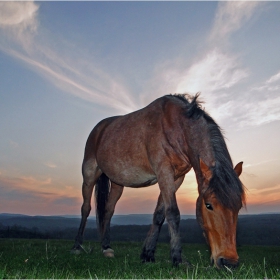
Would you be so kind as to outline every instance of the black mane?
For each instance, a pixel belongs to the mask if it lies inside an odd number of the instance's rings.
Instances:
[[[177,94],[173,96],[183,101],[186,106],[186,117],[197,120],[202,117],[207,121],[209,136],[214,153],[215,161],[215,166],[212,171],[213,175],[209,183],[208,191],[215,193],[216,198],[226,207],[235,210],[239,210],[242,205],[244,197],[244,186],[233,169],[233,164],[224,139],[222,131],[218,124],[213,120],[211,116],[202,109],[202,102],[198,101],[199,93],[192,97],[193,96],[188,95]]]

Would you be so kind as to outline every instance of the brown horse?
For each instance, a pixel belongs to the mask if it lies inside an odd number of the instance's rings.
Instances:
[[[198,185],[198,196],[196,211],[198,221],[202,227],[207,241],[211,249],[211,258],[217,267],[229,266],[234,267],[238,264],[238,257],[236,249],[236,227],[238,213],[244,202],[245,198],[243,185],[238,177],[242,171],[242,161],[234,168],[222,134],[220,128],[214,121],[201,107],[201,103],[197,101],[198,95],[192,97],[184,95],[168,95],[157,99],[145,108],[123,116],[116,116],[102,120],[91,132],[86,144],[82,168],[83,178],[82,195],[83,193],[82,219],[73,249],[74,253],[81,250],[86,221],[91,209],[91,199],[94,186],[96,185],[97,219],[101,235],[102,247],[105,256],[113,256],[114,252],[110,246],[110,221],[114,212],[115,206],[122,194],[124,186],[137,188],[150,186],[159,183],[160,193],[155,211],[151,228],[144,243],[141,256],[142,261],[155,261],[154,255],[161,226],[166,218],[171,238],[171,256],[174,266],[181,262],[181,246],[179,232],[180,214],[176,200],[176,192],[182,183],[185,175],[192,167],[195,172]]]

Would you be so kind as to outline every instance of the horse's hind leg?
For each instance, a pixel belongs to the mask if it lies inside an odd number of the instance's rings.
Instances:
[[[82,169],[83,173],[83,182],[82,189],[83,203],[81,209],[81,217],[82,215],[80,226],[78,232],[78,233],[75,239],[75,243],[72,249],[73,254],[74,253],[79,253],[82,248],[81,246],[83,242],[83,236],[88,216],[89,216],[91,209],[91,199],[94,186],[96,182],[96,181],[101,174],[102,173],[98,168],[95,162],[90,161],[88,160],[89,161],[83,163]]]
[[[164,222],[165,218],[165,211],[164,202],[162,196],[162,194],[160,193],[155,211],[153,217],[153,223],[148,233],[143,246],[141,255],[140,257],[143,262],[154,262],[155,260],[154,253],[155,255],[156,246],[161,228]],[[177,191],[184,179],[184,175],[175,181],[175,190]]]
[[[115,184],[116,183],[111,182],[111,186],[109,195],[105,208],[105,212],[104,219],[102,225],[102,227],[100,227],[101,239],[102,249],[104,256],[108,257],[112,257],[114,256],[114,252],[111,247],[110,244],[110,222],[114,212],[117,201],[119,200],[123,192],[123,186]]]

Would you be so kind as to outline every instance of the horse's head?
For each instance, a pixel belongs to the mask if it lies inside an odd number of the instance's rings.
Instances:
[[[230,267],[236,267],[239,259],[236,248],[236,232],[238,212],[242,206],[242,202],[244,201],[244,191],[241,183],[238,178],[242,171],[242,162],[237,164],[232,175],[231,176],[235,177],[235,181],[239,181],[240,185],[234,188],[236,189],[234,193],[224,193],[220,196],[218,192],[221,190],[222,186],[219,186],[217,190],[213,184],[221,184],[221,180],[217,179],[215,179],[212,170],[200,159],[200,168],[204,177],[203,184],[200,188],[200,193],[197,202],[197,218],[204,232],[205,238],[211,249],[211,259],[214,263],[216,267],[221,268],[225,266]],[[230,184],[228,176],[225,180],[222,180],[223,183],[228,182],[226,183]]]

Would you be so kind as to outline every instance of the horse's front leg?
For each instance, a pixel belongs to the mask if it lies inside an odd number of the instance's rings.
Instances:
[[[155,255],[156,246],[159,236],[160,231],[165,219],[165,211],[163,197],[162,199],[162,194],[160,193],[155,211],[153,217],[153,222],[147,236],[142,249],[141,258],[143,262],[154,262],[155,260],[154,253]],[[184,175],[175,181],[175,190],[177,191],[184,179]]]
[[[181,249],[181,244],[179,228],[180,220],[180,214],[176,199],[176,189],[175,184],[173,180],[173,176],[169,176],[172,174],[171,170],[165,170],[163,168],[158,178],[158,182],[161,192],[164,203],[165,212],[165,216],[168,224],[170,236],[171,255],[172,261],[175,266],[182,262],[181,253],[182,247]]]
[[[111,187],[108,199],[106,205],[104,219],[102,227],[100,228],[101,238],[102,250],[105,257],[114,257],[114,252],[110,245],[110,222],[114,212],[117,201],[119,200],[123,192],[123,186],[118,185],[112,182],[111,183]]]
[[[165,219],[165,213],[164,204],[161,193],[158,198],[158,200],[156,208],[153,217],[153,222],[146,238],[143,246],[141,255],[140,257],[143,262],[154,262],[155,260],[154,254],[156,249],[156,243],[157,243],[160,230]]]

